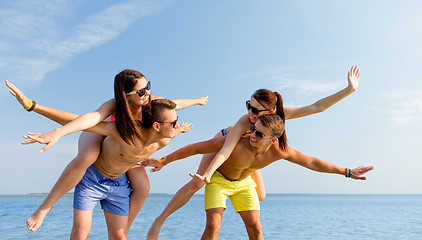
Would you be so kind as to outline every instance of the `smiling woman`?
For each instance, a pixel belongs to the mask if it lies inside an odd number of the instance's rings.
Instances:
[[[150,83],[146,80],[144,75],[136,70],[127,69],[115,75],[115,98],[104,103],[97,111],[84,114],[80,116],[37,104],[32,110],[65,126],[45,134],[29,134],[28,137],[34,138],[25,143],[32,143],[36,140],[47,145],[43,147],[42,152],[57,142],[59,138],[69,133],[90,128],[112,115],[116,118],[115,124],[118,135],[127,144],[133,144],[144,138],[140,129],[140,121],[146,116],[150,116],[149,118],[167,121],[177,118],[176,113],[168,118],[159,118],[152,114],[145,115],[145,109],[149,112],[160,112],[149,105],[152,99],[160,100],[160,97],[150,96]],[[46,215],[56,201],[75,186],[82,178],[87,168],[93,164],[98,158],[104,137],[100,134],[82,132],[79,142],[79,152],[77,156],[66,168],[44,201],[34,213],[27,219],[27,228],[32,231],[36,231],[41,225]],[[149,191],[149,181],[144,168],[134,167],[128,170],[128,177],[133,189],[130,198],[129,216],[126,233],[142,206]],[[178,99],[166,106],[172,109],[182,109],[194,105],[206,105],[207,97],[195,99]],[[7,86],[23,107],[27,109],[31,101],[12,84],[6,81]],[[183,124],[179,128],[168,130],[169,137],[175,137],[178,133],[187,131],[191,128],[191,124]],[[155,126],[151,122],[146,128],[159,127],[160,123]],[[144,94],[127,94],[140,91]],[[156,116],[163,116],[161,113]],[[149,120],[143,123],[148,124]]]
[[[250,128],[250,126],[258,121],[259,117],[265,114],[274,114],[278,115],[283,123],[283,129],[285,119],[293,119],[321,112],[328,108],[355,91],[358,85],[360,75],[358,66],[353,66],[348,73],[348,86],[344,89],[334,94],[320,100],[308,106],[284,108],[282,98],[280,94],[267,89],[260,89],[254,92],[250,99],[246,102],[247,114],[241,117],[233,127],[229,127],[218,132],[214,137],[220,137],[228,134],[224,143],[224,145],[218,153],[205,154],[202,159],[196,174],[190,174],[196,177],[179,189],[175,195],[160,215],[155,220],[148,232],[148,239],[157,239],[159,234],[160,229],[167,217],[187,203],[194,194],[206,184],[200,179],[210,179],[212,175],[216,170],[231,154],[234,148],[240,139]],[[256,192],[258,200],[263,200],[266,194],[260,170],[258,170],[252,173],[252,177],[256,184]],[[279,148],[283,150],[287,148],[287,138],[284,130],[282,135],[278,137],[278,142]],[[151,171],[156,171],[161,168],[156,168]]]

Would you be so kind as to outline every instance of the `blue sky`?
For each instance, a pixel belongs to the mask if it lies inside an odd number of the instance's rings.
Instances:
[[[209,96],[209,103],[203,107],[196,106],[179,112],[179,120],[192,122],[195,126],[189,133],[179,136],[153,156],[160,157],[189,143],[209,139],[222,128],[234,124],[240,116],[246,113],[244,103],[256,89],[266,88],[281,92],[286,106],[304,106],[347,86],[347,70],[353,65],[361,67],[361,80],[357,91],[323,113],[287,122],[287,134],[290,146],[308,155],[318,157],[343,167],[356,167],[360,165],[375,165],[375,170],[369,173],[367,182],[352,181],[341,176],[316,173],[284,161],[272,164],[262,171],[268,193],[422,193],[421,157],[420,142],[422,111],[422,83],[419,72],[422,61],[422,35],[420,10],[422,5],[421,1],[241,1],[215,1],[209,2],[187,1],[41,1],[0,1],[0,73],[3,80],[9,80],[40,104],[80,114],[94,110],[103,102],[113,97],[113,79],[115,74],[126,68],[138,69],[152,82],[153,94],[173,99]],[[47,193],[63,169],[76,154],[79,132],[65,137],[45,153],[39,153],[40,145],[21,146],[19,142],[26,131],[41,132],[53,130],[58,125],[34,113],[28,113],[21,108],[3,85],[0,89],[0,99],[3,111],[0,159],[0,174],[11,181],[0,186],[0,194]],[[190,179],[187,173],[196,171],[201,156],[195,156],[170,165],[158,173],[150,173],[151,192],[173,193]]]

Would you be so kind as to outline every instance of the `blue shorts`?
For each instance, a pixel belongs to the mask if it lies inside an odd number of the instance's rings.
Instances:
[[[129,184],[126,173],[117,178],[113,179],[105,177],[96,169],[94,165],[90,165],[81,181],[76,185],[74,193],[74,202],[73,206],[75,209],[92,211],[99,200],[102,209],[115,214],[123,216],[128,216],[129,210],[129,196],[132,190]]]

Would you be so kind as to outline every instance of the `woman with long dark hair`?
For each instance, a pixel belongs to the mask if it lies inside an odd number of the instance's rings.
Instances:
[[[40,151],[44,151],[56,143],[61,136],[92,127],[104,120],[109,119],[109,116],[114,116],[117,129],[120,135],[125,142],[129,144],[140,137],[139,124],[142,120],[142,109],[148,108],[151,100],[161,98],[150,95],[151,84],[141,72],[135,70],[127,69],[117,74],[114,81],[114,89],[115,97],[101,105],[96,111],[84,114],[78,117],[78,115],[36,104],[35,101],[30,100],[14,85],[7,81],[6,84],[10,89],[10,93],[15,96],[20,103],[26,110],[36,112],[64,126],[46,134],[36,135],[29,133],[30,136],[41,141],[46,144]],[[82,178],[87,168],[93,164],[99,155],[104,136],[96,133],[82,132],[78,142],[78,155],[68,164],[59,178],[43,202],[33,214],[27,219],[27,228],[32,231],[36,231],[41,225],[46,215],[50,210],[55,202],[74,187]],[[127,173],[131,186],[133,190],[130,197],[130,210],[128,220],[127,230],[128,230],[142,206],[149,192],[150,186],[148,177],[143,167],[135,166],[130,169]],[[197,105],[205,105],[207,102],[207,97],[202,97],[197,99],[178,99],[173,101],[176,103],[176,110],[183,109],[190,106]],[[35,142],[35,140],[31,140],[26,142],[26,144]]]

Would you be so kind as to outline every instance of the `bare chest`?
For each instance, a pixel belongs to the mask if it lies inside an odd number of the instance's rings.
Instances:
[[[147,146],[140,142],[133,144],[123,144],[113,140],[114,139],[105,139],[103,143],[102,150],[101,149],[102,154],[101,154],[103,158],[108,158],[112,161],[120,164],[129,165],[133,165],[145,159],[150,156],[156,151],[158,150],[158,144],[153,144],[147,145]]]
[[[236,149],[225,163],[226,167],[229,167],[233,169],[242,170],[255,170],[263,168],[270,164],[276,160],[270,153],[261,154],[257,154],[250,151],[240,149]]]

